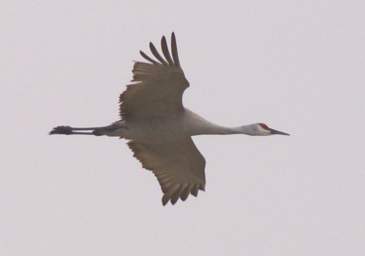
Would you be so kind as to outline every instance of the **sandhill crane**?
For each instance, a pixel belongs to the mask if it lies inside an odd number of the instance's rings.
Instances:
[[[134,62],[132,82],[120,96],[120,113],[121,119],[105,127],[76,128],[68,126],[57,126],[49,134],[115,136],[129,140],[128,145],[133,152],[135,157],[142,163],[143,168],[151,170],[157,178],[163,193],[162,202],[163,206],[169,201],[174,205],[180,197],[184,202],[190,193],[196,197],[199,189],[205,191],[205,159],[196,147],[191,137],[196,135],[215,134],[244,134],[254,136],[264,136],[277,134],[284,135],[290,134],[269,128],[265,123],[257,123],[235,127],[226,127],[214,124],[185,108],[182,103],[182,97],[185,89],[189,87],[189,83],[184,74],[179,61],[175,34],[171,34],[171,55],[164,35],[161,40],[163,58],[152,43],[148,44],[155,59],[140,51],[141,56],[148,62]]]

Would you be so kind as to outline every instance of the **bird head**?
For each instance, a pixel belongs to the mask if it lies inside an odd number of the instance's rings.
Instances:
[[[285,135],[289,136],[290,134],[280,131],[273,129],[269,127],[264,123],[258,123],[253,126],[255,126],[256,134],[254,134],[260,136],[275,135]]]
[[[276,130],[271,128],[267,125],[263,123],[257,123],[246,126],[244,126],[241,128],[245,131],[242,133],[254,136],[260,136],[279,135],[286,135],[288,136],[290,134],[280,131]]]

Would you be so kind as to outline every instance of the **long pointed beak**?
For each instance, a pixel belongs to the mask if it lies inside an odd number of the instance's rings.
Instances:
[[[283,132],[273,129],[270,128],[270,130],[271,134],[275,134],[282,135],[290,136],[290,134]]]

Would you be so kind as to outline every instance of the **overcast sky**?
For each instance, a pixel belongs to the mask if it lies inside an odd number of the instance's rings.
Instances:
[[[365,227],[364,102],[365,30],[364,1],[315,0],[195,1],[100,1],[92,0],[54,1],[36,0],[28,1],[4,0],[0,8],[1,161],[0,166],[0,256],[129,255],[247,255],[252,256],[365,255]],[[252,137],[240,135],[195,137],[194,141],[206,159],[207,191],[173,206],[162,207],[160,186],[151,172],[143,170],[126,145],[125,141],[114,138],[79,136],[47,136],[48,131],[56,125],[67,124],[76,126],[105,125],[118,120],[118,97],[130,79],[133,60],[141,60],[137,50],[147,50],[149,41],[158,42],[163,34],[170,36],[172,30],[176,33],[182,67],[191,85],[184,95],[184,105],[211,121],[224,125],[238,125],[263,121],[273,128],[287,132],[293,136]]]

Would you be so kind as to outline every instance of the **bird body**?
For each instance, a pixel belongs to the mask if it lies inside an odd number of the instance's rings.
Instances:
[[[235,127],[225,127],[212,123],[195,113],[184,107],[182,103],[182,96],[189,84],[181,67],[178,56],[175,36],[172,32],[171,41],[171,53],[167,45],[166,38],[162,37],[161,41],[162,57],[151,42],[150,49],[155,59],[140,51],[140,55],[149,62],[135,62],[133,69],[133,81],[120,96],[120,113],[121,119],[107,126],[99,127],[78,128],[67,126],[57,126],[49,134],[61,134],[70,135],[74,134],[119,137],[129,140],[128,145],[144,168],[153,171],[159,182],[163,193],[162,202],[164,206],[169,201],[174,205],[179,198],[184,201],[190,194],[197,196],[199,190],[205,190],[205,160],[190,137],[198,135],[208,135],[243,134],[255,136],[262,136],[278,134],[285,135],[289,134],[272,129],[262,123],[257,123]]]
[[[161,117],[157,117],[136,121],[130,121],[127,123],[121,120],[114,123],[110,126],[114,126],[113,129],[106,129],[99,135],[115,136],[131,140],[151,141],[172,140],[176,140],[176,138],[180,138],[201,135],[216,135],[233,134],[244,133],[244,131],[239,131],[240,127],[232,128],[217,125],[208,121],[202,117],[188,109],[184,108],[180,115],[175,115],[177,116],[167,118]]]

